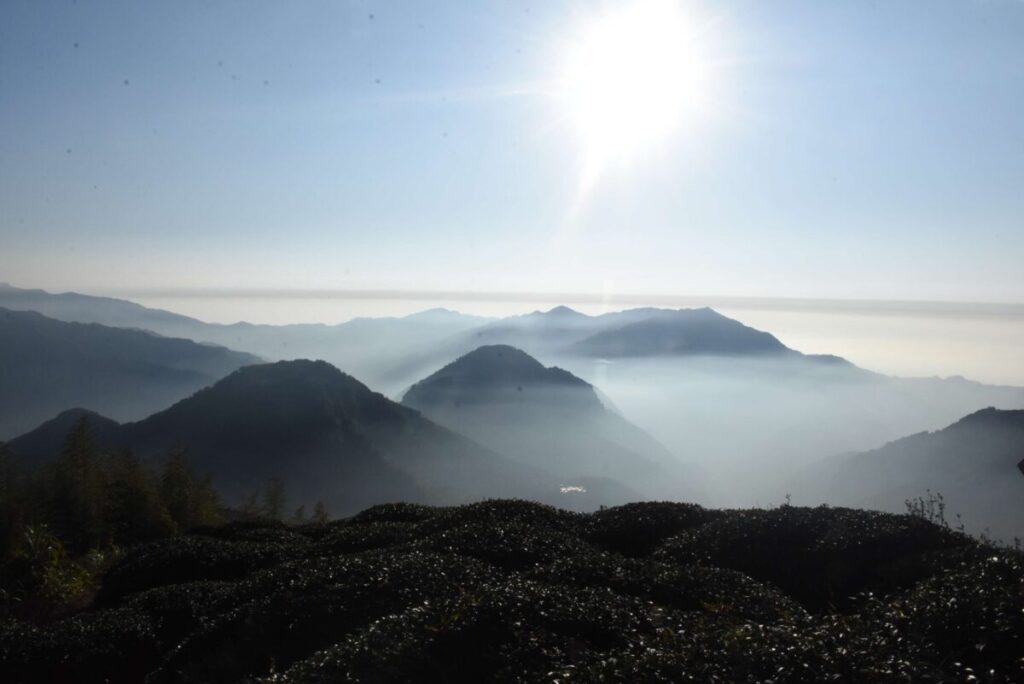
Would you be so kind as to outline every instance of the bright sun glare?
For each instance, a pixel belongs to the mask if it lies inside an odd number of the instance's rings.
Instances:
[[[698,49],[694,26],[687,21],[678,2],[671,0],[635,0],[629,4],[610,7],[601,13],[584,19],[579,30],[569,41],[563,64],[563,95],[571,122],[580,135],[583,152],[583,185],[590,185],[606,164],[632,156],[668,139],[700,105],[705,77],[703,60]]]

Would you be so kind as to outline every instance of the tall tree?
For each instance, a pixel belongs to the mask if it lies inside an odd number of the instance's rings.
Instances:
[[[153,476],[129,450],[111,456],[108,466],[109,476],[106,520],[115,541],[120,544],[132,544],[174,534],[177,530],[177,525],[171,516],[155,485]]]
[[[87,417],[82,416],[67,436],[61,455],[55,465],[53,481],[53,495],[50,502],[50,517],[55,532],[75,552],[83,552],[105,541],[104,508],[106,496],[106,485],[90,430]]]
[[[329,519],[329,514],[327,508],[323,502],[318,500],[314,506],[311,521],[315,524],[325,524]]]
[[[32,512],[31,507],[35,503],[34,499],[26,490],[27,480],[14,461],[14,455],[4,443],[0,443],[0,562],[10,558],[16,547],[22,531]]]
[[[283,480],[278,477],[273,477],[268,482],[263,498],[263,511],[265,516],[273,520],[282,520],[284,516],[285,504],[285,488]]]
[[[160,496],[171,518],[180,530],[185,531],[199,525],[214,524],[220,521],[217,496],[212,485],[212,479],[209,475],[197,480],[187,461],[185,451],[180,449],[172,453],[165,462],[160,481]]]

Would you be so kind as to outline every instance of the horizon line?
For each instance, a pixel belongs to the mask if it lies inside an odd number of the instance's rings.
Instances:
[[[702,306],[763,310],[889,315],[919,314],[976,317],[1024,317],[1024,303],[942,300],[792,297],[784,296],[699,295],[654,293],[623,293],[615,294],[590,292],[437,290],[334,288],[155,287],[140,288],[96,288],[106,296],[118,297],[201,299],[207,298],[242,299],[296,299],[449,302],[489,302],[562,305],[606,305],[687,307]]]

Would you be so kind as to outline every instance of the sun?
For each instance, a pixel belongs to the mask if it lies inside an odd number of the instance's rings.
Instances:
[[[671,0],[634,0],[625,4],[618,3],[595,15],[583,17],[576,32],[568,39],[564,52],[560,94],[569,120],[578,134],[583,153],[584,183],[589,185],[606,165],[638,154],[665,141],[703,105],[706,74],[697,31],[678,3]]]

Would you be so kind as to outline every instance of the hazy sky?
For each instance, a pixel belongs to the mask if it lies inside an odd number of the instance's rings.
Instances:
[[[120,288],[369,288],[1024,301],[1024,3],[1007,0],[923,0],[916,2],[727,1],[679,4],[686,31],[685,86],[665,60],[626,76],[625,92],[598,103],[627,102],[617,135],[647,133],[651,107],[670,106],[671,128],[608,159],[590,174],[593,141],[583,134],[568,64],[591,28],[639,3],[533,2],[60,2],[5,0],[0,5],[0,279],[25,287],[114,291]],[[645,109],[627,106],[633,82],[649,88],[651,80],[668,94]],[[599,54],[612,67],[633,62]]]

